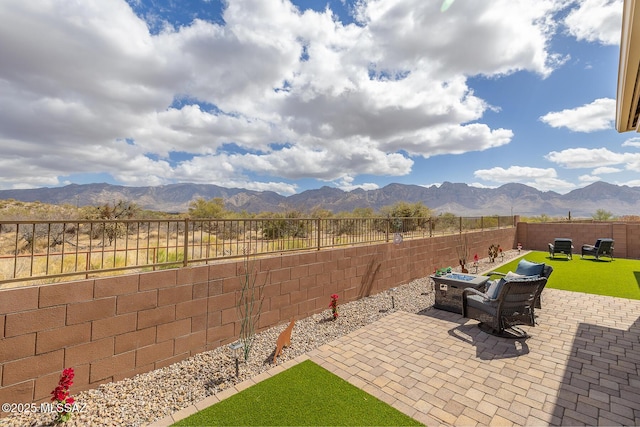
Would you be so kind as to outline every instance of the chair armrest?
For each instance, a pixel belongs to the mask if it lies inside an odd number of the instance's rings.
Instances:
[[[495,271],[493,271],[483,274],[486,276],[493,276],[495,275],[503,277],[506,276],[506,273],[499,272]]]
[[[483,298],[489,299],[488,295],[487,295],[483,292],[471,287],[464,289],[462,295],[463,295],[463,299],[470,293],[480,296],[485,297]]]

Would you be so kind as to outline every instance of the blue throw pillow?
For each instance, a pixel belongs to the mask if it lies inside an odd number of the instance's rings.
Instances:
[[[503,278],[500,279],[491,281],[489,286],[486,292],[488,299],[496,299],[500,292],[506,280]]]
[[[516,273],[525,276],[541,276],[545,265],[544,263],[536,263],[532,262],[522,259],[517,266]]]

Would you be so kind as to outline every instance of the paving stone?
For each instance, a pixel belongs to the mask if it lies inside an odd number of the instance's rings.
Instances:
[[[490,417],[493,417],[496,413],[499,408],[498,406],[491,403],[485,400],[484,400],[480,402],[476,408],[477,411],[482,413]]]
[[[500,408],[497,412],[496,416],[501,417],[512,422],[513,423],[517,425],[522,425],[526,422],[526,418],[519,414],[515,413],[510,410],[505,410],[507,409]]]

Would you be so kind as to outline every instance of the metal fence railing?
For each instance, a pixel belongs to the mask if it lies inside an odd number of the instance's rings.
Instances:
[[[117,271],[133,270],[144,271],[184,266],[243,256],[328,248],[349,245],[367,244],[392,241],[400,236],[405,239],[430,237],[439,235],[516,226],[512,216],[458,217],[448,215],[428,218],[325,218],[204,219],[150,220],[0,221],[0,285],[13,282],[45,283],[67,278],[79,278],[112,274]]]

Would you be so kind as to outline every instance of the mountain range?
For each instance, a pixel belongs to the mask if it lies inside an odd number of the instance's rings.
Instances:
[[[401,201],[413,203],[421,202],[436,213],[450,212],[460,216],[505,215],[515,214],[529,216],[545,215],[554,216],[590,217],[600,208],[617,215],[640,215],[640,187],[619,186],[603,182],[597,182],[563,195],[552,191],[542,192],[530,186],[514,183],[506,184],[496,188],[476,188],[463,183],[445,182],[439,186],[424,187],[416,185],[390,184],[382,188],[373,190],[356,189],[348,192],[328,186],[303,192],[289,196],[283,196],[273,192],[263,192],[209,185],[187,183],[145,187],[129,187],[107,184],[73,184],[62,187],[13,190],[0,190],[0,200],[12,199],[27,202],[37,201],[53,204],[68,204],[79,206],[115,203],[121,200],[133,202],[144,209],[167,212],[187,212],[190,202],[198,198],[222,198],[227,209],[240,212],[282,212],[291,208],[309,212],[315,208],[323,208],[335,213],[370,207],[377,211],[382,207]]]

